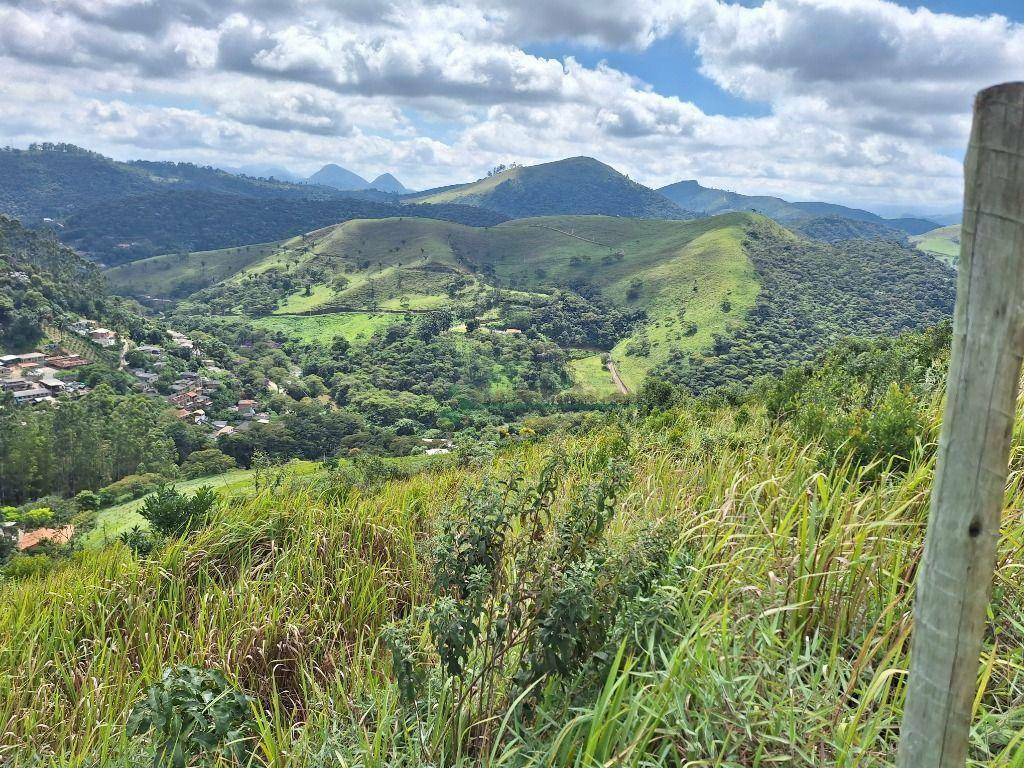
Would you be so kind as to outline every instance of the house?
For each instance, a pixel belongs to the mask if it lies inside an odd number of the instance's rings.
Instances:
[[[32,388],[32,383],[24,378],[16,377],[12,377],[13,378],[0,379],[0,390],[5,391],[18,391]]]
[[[95,343],[103,347],[110,347],[117,343],[117,334],[112,330],[104,328],[96,328],[88,332],[89,338]]]
[[[56,394],[62,391],[66,388],[66,383],[52,375],[48,375],[38,379],[38,384],[49,391],[53,394]]]
[[[236,428],[229,425],[224,425],[226,426],[221,427],[214,433],[214,437],[217,438],[233,434],[236,430],[234,429]]]
[[[0,356],[0,367],[5,368],[10,367],[16,364],[19,359],[19,355],[9,354],[7,355]]]
[[[162,356],[164,352],[163,348],[155,345],[150,345],[141,345],[137,347],[138,351],[145,354],[156,357]]]
[[[60,370],[65,370],[80,367],[89,364],[89,361],[81,356],[73,354],[74,355],[57,355],[46,358],[47,365]]]
[[[53,399],[50,390],[43,388],[31,388],[13,391],[13,396],[16,404],[23,404],[40,402]]]
[[[241,415],[247,417],[252,417],[256,414],[255,410],[257,403],[255,400],[248,399],[238,400],[237,407],[237,412]]]
[[[21,533],[18,540],[17,547],[20,551],[25,551],[42,543],[48,541],[60,545],[66,544],[71,540],[76,528],[72,525],[68,525],[58,529],[50,528],[41,528],[26,532]]]
[[[134,377],[147,384],[154,384],[160,376],[158,374],[139,369],[131,369]]]

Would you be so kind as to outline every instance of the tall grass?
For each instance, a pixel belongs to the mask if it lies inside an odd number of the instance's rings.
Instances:
[[[480,472],[437,470],[342,499],[304,487],[222,508],[210,527],[160,553],[154,562],[137,562],[120,546],[89,554],[39,580],[0,587],[0,763],[121,764],[145,748],[123,735],[127,711],[166,665],[184,662],[221,669],[257,700],[258,761],[273,765],[399,766],[419,764],[429,741],[457,714],[442,704],[418,718],[403,705],[380,639],[380,628],[430,598],[420,546],[439,513],[453,506],[461,486],[517,463],[533,473],[550,453],[563,455],[570,488],[581,483],[614,452],[625,452],[631,471],[628,490],[619,500],[612,533],[627,542],[629,531],[658,522],[678,531],[672,574],[648,597],[649,619],[621,644],[600,677],[540,681],[534,703],[511,702],[501,714],[497,737],[484,752],[463,752],[460,762],[515,766],[884,766],[893,760],[904,693],[915,570],[919,561],[934,463],[929,446],[919,446],[905,471],[824,461],[820,451],[754,413],[696,408],[522,447]],[[1024,536],[1024,447],[1020,430],[1015,436],[1002,539],[972,736],[971,765],[1024,766],[1024,609],[1019,588]]]

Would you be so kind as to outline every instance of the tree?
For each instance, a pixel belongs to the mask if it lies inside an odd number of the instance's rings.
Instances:
[[[176,490],[173,486],[163,485],[147,498],[139,514],[149,522],[152,530],[165,535],[180,536],[204,523],[216,500],[216,494],[210,486],[201,486],[191,498]]]
[[[89,490],[82,490],[74,498],[74,502],[78,509],[82,511],[94,511],[98,509],[100,505],[100,500],[96,493]]]
[[[184,476],[190,478],[195,478],[219,474],[235,469],[237,465],[234,459],[215,448],[196,450],[190,454],[181,467],[181,471]]]

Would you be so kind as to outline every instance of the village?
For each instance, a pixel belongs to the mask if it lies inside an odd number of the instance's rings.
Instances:
[[[93,320],[79,319],[63,329],[102,351],[122,346],[117,367],[134,378],[139,392],[164,399],[174,410],[175,416],[182,421],[209,428],[212,440],[248,428],[254,423],[270,423],[270,414],[260,410],[258,400],[242,399],[225,409],[227,418],[211,418],[213,402],[211,397],[222,385],[217,376],[227,373],[213,359],[203,358],[198,344],[180,332],[169,329],[167,345],[148,344],[136,345]],[[65,349],[60,342],[51,342],[29,352],[0,356],[0,396],[9,393],[13,404],[17,406],[47,403],[54,404],[61,398],[75,397],[88,393],[92,388],[72,377],[75,370],[96,362],[83,354]],[[198,361],[199,371],[182,370],[169,386],[169,393],[159,394],[157,383],[172,351],[179,358]],[[135,361],[144,360],[146,364],[130,366],[127,361],[130,352]]]

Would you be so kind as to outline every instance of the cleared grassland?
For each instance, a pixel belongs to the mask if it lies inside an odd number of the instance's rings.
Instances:
[[[227,279],[249,266],[264,262],[283,246],[279,243],[263,244],[184,254],[167,254],[125,264],[106,270],[104,274],[114,292],[129,295],[148,295],[165,298],[181,298],[189,294]]]
[[[573,383],[572,391],[584,397],[602,400],[614,398],[620,394],[618,389],[613,382],[609,371],[603,362],[601,354],[595,354],[576,358],[569,361],[568,366]]]
[[[910,238],[911,242],[920,250],[936,257],[952,265],[959,258],[960,250],[961,225],[943,227],[921,235]]]
[[[344,312],[302,316],[266,316],[251,319],[252,324],[274,331],[278,331],[302,341],[313,341],[327,345],[336,336],[342,336],[350,342],[358,342],[369,338],[375,331],[401,319],[401,315],[367,312]]]

